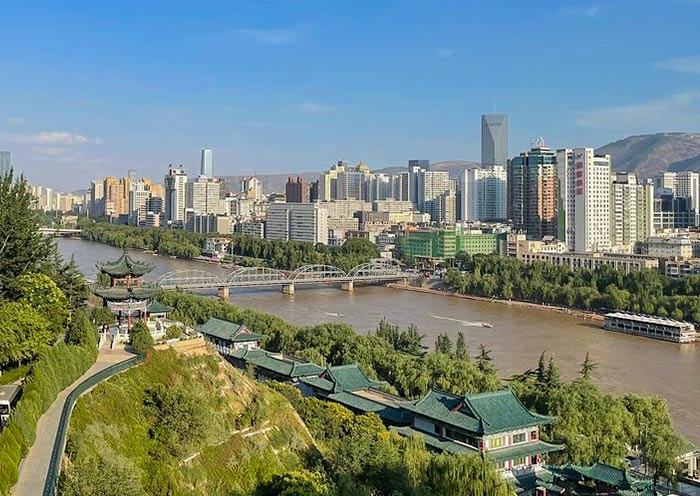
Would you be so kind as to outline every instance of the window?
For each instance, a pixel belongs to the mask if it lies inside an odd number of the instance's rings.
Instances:
[[[534,430],[530,432],[530,438],[531,440],[535,440],[538,439],[538,431],[536,430]]]
[[[493,438],[489,440],[489,447],[492,448],[497,448],[505,446],[505,437],[501,437],[497,438]]]
[[[516,467],[520,466],[527,465],[529,460],[529,457],[521,457],[514,459],[512,462],[512,467]]]
[[[515,434],[512,436],[512,440],[513,444],[522,443],[527,441],[527,434],[525,433],[517,433],[519,434]]]

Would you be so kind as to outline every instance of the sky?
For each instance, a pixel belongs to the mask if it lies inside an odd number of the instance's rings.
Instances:
[[[496,111],[510,114],[510,156],[527,149],[536,137],[543,136],[550,147],[600,146],[628,135],[667,131],[700,132],[700,0],[492,1],[409,0],[167,1],[0,1],[0,150],[11,150],[14,166],[32,182],[65,190],[88,187],[91,180],[107,175],[124,176],[129,168],[160,181],[170,162],[196,174],[201,148],[212,148],[216,175],[326,170],[335,160],[365,161],[372,169],[405,164],[411,158],[478,161],[480,157],[480,114]]]

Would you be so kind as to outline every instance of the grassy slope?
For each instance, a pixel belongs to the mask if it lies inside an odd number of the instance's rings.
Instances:
[[[301,457],[314,443],[305,426],[291,406],[282,396],[250,380],[213,354],[196,357],[181,357],[171,350],[154,352],[148,362],[103,383],[79,401],[72,416],[67,451],[73,463],[67,472],[87,481],[92,477],[101,477],[100,473],[122,470],[136,474],[143,488],[132,494],[149,494],[160,476],[155,476],[152,458],[153,441],[149,435],[152,423],[143,406],[146,389],[157,382],[172,387],[181,387],[195,395],[206,411],[207,425],[204,436],[190,445],[181,460],[167,459],[168,480],[174,480],[175,494],[249,494],[257,481],[267,479],[273,474],[301,467]],[[96,462],[101,469],[90,473],[81,467],[94,466]],[[196,453],[200,453],[186,463],[181,462]]]

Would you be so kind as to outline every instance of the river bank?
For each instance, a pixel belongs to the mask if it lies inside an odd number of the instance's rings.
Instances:
[[[395,283],[390,283],[385,286],[389,288],[448,297],[463,299],[482,302],[502,304],[514,307],[527,308],[550,311],[586,320],[601,322],[605,320],[603,316],[594,312],[585,311],[549,305],[512,300],[505,300],[468,295],[431,288],[425,288]]]

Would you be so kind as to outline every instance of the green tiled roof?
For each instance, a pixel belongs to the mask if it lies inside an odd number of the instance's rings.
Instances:
[[[310,376],[316,376],[326,370],[322,367],[310,362],[303,362],[292,357],[288,357],[263,350],[253,350],[241,349],[235,351],[232,355],[233,357],[246,362],[251,363],[257,367],[291,378],[296,378]]]
[[[443,440],[439,438],[414,429],[410,427],[397,427],[391,426],[390,429],[406,437],[410,437],[417,436],[422,437],[426,446],[435,450],[442,452],[446,452],[454,454],[461,453],[476,454],[480,454],[480,451],[467,445],[453,442],[449,440]]]
[[[358,395],[351,392],[341,392],[328,395],[328,398],[349,408],[356,411],[360,411],[364,413],[374,412],[382,419],[395,424],[406,424],[410,422],[408,412],[403,411],[400,406],[392,406],[364,397]]]
[[[448,424],[479,435],[486,435],[551,423],[556,419],[552,417],[542,416],[528,411],[509,389],[493,392],[468,395],[463,397],[433,389],[423,399],[407,404],[406,408],[419,415]]]
[[[304,379],[304,383],[327,392],[339,393],[345,391],[355,391],[363,389],[376,388],[389,384],[385,381],[376,381],[368,378],[362,371],[357,364],[349,364],[351,365],[332,366],[328,366],[324,372],[319,377]]]
[[[252,332],[241,324],[218,318],[212,317],[203,325],[196,326],[196,329],[201,333],[221,339],[233,342],[242,342],[259,341],[264,336]]]
[[[590,480],[610,486],[620,490],[642,490],[650,487],[652,481],[639,477],[635,477],[625,470],[605,464],[597,463],[590,466],[580,466],[569,464],[557,467],[553,466],[547,468],[556,476],[576,482],[581,482]]]
[[[564,446],[551,444],[540,440],[537,440],[503,448],[495,449],[486,451],[486,456],[491,459],[497,462],[501,462],[511,460],[522,457],[548,453],[562,450]]]
[[[124,286],[117,286],[113,287],[101,286],[97,284],[90,285],[91,292],[97,296],[109,301],[121,301],[130,299],[141,300],[151,299],[158,291],[158,287],[147,285],[128,288]]]
[[[97,269],[113,277],[125,277],[128,275],[139,277],[154,270],[155,265],[151,263],[132,259],[125,250],[118,260],[110,262],[101,262],[96,264]]]
[[[156,300],[153,300],[148,304],[147,309],[148,313],[166,313],[172,311],[173,307],[168,306]]]

